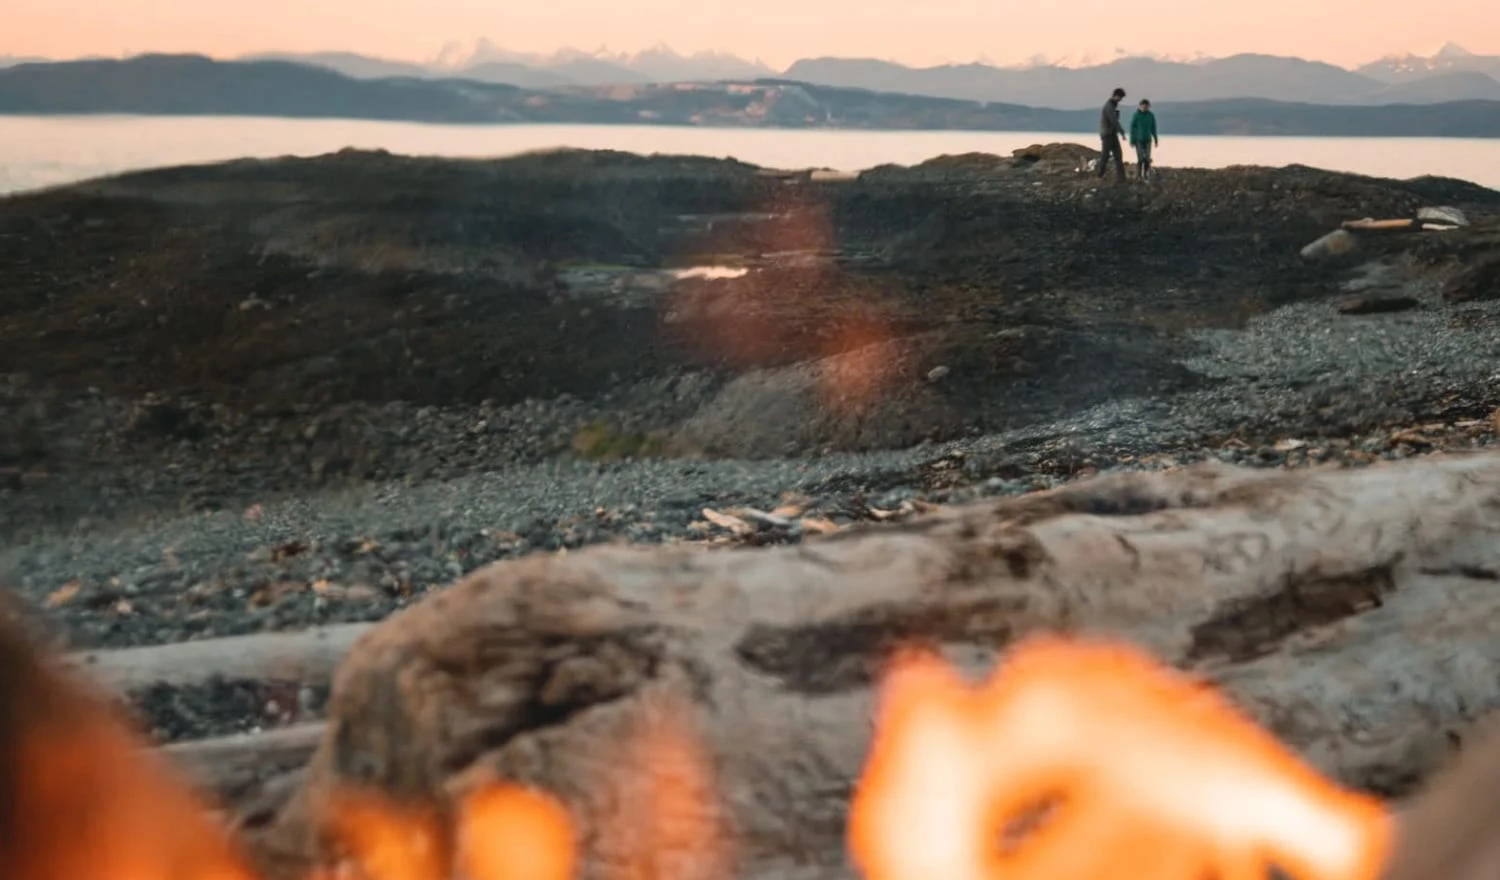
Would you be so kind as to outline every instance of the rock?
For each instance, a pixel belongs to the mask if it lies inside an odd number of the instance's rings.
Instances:
[[[1338,302],[1336,308],[1340,313],[1348,315],[1364,315],[1397,312],[1418,308],[1421,304],[1416,298],[1404,295],[1365,295],[1346,298]]]
[[[1459,209],[1451,207],[1441,207],[1429,206],[1419,209],[1417,216],[1418,220],[1435,222],[1454,226],[1467,227],[1471,225],[1466,215]]]
[[[951,371],[949,367],[943,365],[939,365],[931,369],[927,374],[928,381],[932,382],[936,382],[941,380],[949,375]]]
[[[1358,248],[1358,238],[1348,230],[1338,229],[1324,236],[1304,247],[1300,252],[1303,259],[1315,259],[1325,257],[1338,257],[1352,252]]]
[[[1454,303],[1493,299],[1500,295],[1500,255],[1493,255],[1486,259],[1482,259],[1462,270],[1445,284],[1442,292],[1445,300]]]

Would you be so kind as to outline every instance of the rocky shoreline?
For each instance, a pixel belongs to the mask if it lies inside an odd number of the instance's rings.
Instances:
[[[1453,180],[1383,181],[1300,168],[1170,169],[1154,187],[1101,185],[1077,170],[1089,151],[1055,144],[1010,157],[960,156],[838,180],[707,159],[561,151],[493,162],[439,161],[366,153],[152,171],[0,200],[0,378],[0,575],[64,646],[115,647],[381,617],[489,561],[604,542],[791,543],[856,524],[920,516],[927,505],[1031,491],[1107,470],[1168,467],[1206,457],[1265,467],[1347,464],[1495,444],[1500,392],[1500,194]],[[315,715],[322,697],[263,683],[224,682],[199,692],[132,695],[162,738],[199,737]],[[1449,232],[1359,233],[1354,251],[1307,260],[1298,251],[1349,218],[1406,216],[1435,204],[1460,208],[1472,225]]]

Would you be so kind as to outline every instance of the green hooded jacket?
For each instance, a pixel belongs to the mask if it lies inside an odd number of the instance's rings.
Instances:
[[[1158,139],[1156,120],[1153,112],[1149,110],[1137,110],[1131,118],[1129,140],[1131,145],[1155,143]]]

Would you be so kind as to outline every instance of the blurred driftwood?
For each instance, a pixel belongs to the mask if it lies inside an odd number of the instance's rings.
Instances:
[[[68,662],[102,685],[124,693],[156,685],[182,686],[202,683],[218,676],[227,679],[279,679],[297,681],[327,680],[354,642],[374,625],[361,623],[338,625],[293,632],[271,632],[138,647],[77,652],[67,656]]]
[[[583,823],[591,872],[629,870],[645,839],[681,880],[792,873],[843,874],[843,814],[868,741],[871,684],[890,648],[915,641],[940,646],[952,659],[978,671],[1016,636],[1039,628],[1102,631],[1130,638],[1173,663],[1208,674],[1322,769],[1348,783],[1392,794],[1405,793],[1449,755],[1471,721],[1500,702],[1500,646],[1489,623],[1500,610],[1500,455],[1429,458],[1361,470],[1255,471],[1217,466],[1104,478],[1025,498],[947,509],[905,524],[844,533],[797,547],[705,553],[683,548],[600,548],[561,557],[534,556],[492,566],[388,620],[360,640],[336,675],[328,725],[303,787],[255,842],[261,854],[295,866],[313,853],[318,804],[335,785],[375,785],[398,797],[443,800],[492,773],[535,783],[567,799]],[[665,803],[676,803],[669,842],[647,837]]]

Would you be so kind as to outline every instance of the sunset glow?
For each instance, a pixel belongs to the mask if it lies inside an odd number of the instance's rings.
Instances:
[[[208,3],[184,0],[9,0],[0,39],[0,54],[62,58],[164,51],[230,56],[266,50],[305,51],[345,50],[409,61],[428,61],[452,43],[467,47],[482,37],[512,51],[549,52],[565,47],[633,52],[664,43],[680,52],[721,51],[761,60],[778,69],[799,58],[829,56],[884,58],[919,65],[987,61],[998,64],[1022,63],[1040,57],[1077,63],[1114,57],[1117,53],[1221,56],[1245,52],[1291,55],[1352,66],[1392,53],[1429,52],[1453,40],[1475,52],[1500,54],[1500,7],[1491,0],[1456,0],[1435,6],[1384,0],[1266,0],[1253,4],[1204,3],[1193,0],[1157,0],[1129,5],[1092,0],[1048,4],[954,0],[919,5],[888,0],[807,4],[786,0],[764,0],[752,6],[711,0],[637,0],[628,4],[601,0],[559,0],[546,4],[498,4],[484,0],[273,1]]]

